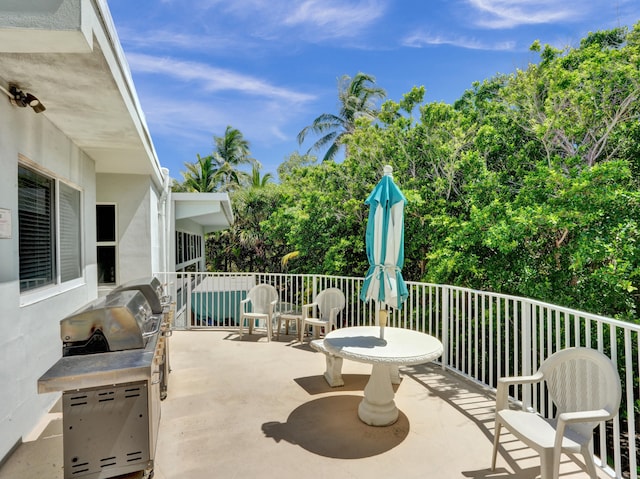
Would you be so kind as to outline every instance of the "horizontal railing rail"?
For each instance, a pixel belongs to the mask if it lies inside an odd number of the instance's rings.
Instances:
[[[603,424],[597,428],[594,449],[601,466],[612,477],[638,479],[638,433],[640,426],[640,325],[584,312],[531,299],[458,287],[414,282],[407,282],[409,296],[402,309],[391,311],[388,326],[412,329],[438,337],[445,345],[441,363],[445,368],[494,389],[499,377],[532,374],[548,356],[561,349],[578,346],[594,348],[604,353],[617,365],[623,388],[623,399],[618,418],[608,427]],[[181,329],[238,328],[239,304],[253,284],[270,283],[278,290],[281,302],[300,306],[310,303],[321,290],[330,287],[340,288],[346,295],[347,304],[339,319],[339,326],[375,325],[375,306],[358,299],[364,278],[332,276],[258,273],[159,273],[159,277],[167,286],[168,292],[176,303],[175,328]],[[525,387],[514,392],[514,399],[547,415],[554,415],[547,392],[540,385]]]

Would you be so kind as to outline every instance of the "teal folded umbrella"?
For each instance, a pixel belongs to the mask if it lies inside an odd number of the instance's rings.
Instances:
[[[385,165],[383,177],[371,193],[365,202],[370,208],[366,232],[366,248],[368,260],[370,265],[360,295],[361,301],[375,301],[390,308],[401,309],[403,303],[408,296],[408,291],[402,275],[402,269],[404,262],[404,206],[407,200],[392,179],[392,167]]]

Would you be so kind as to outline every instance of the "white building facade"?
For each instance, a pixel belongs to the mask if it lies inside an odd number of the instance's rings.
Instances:
[[[177,257],[175,239],[195,234],[200,256],[198,268],[203,268],[204,233],[228,227],[233,221],[228,195],[213,196],[176,219],[177,202],[171,196],[169,171],[160,164],[105,0],[7,1],[0,5],[0,422],[0,461],[39,425],[60,394],[37,394],[37,380],[62,354],[58,321],[119,284],[165,271],[175,271]],[[189,203],[189,196],[177,201]]]

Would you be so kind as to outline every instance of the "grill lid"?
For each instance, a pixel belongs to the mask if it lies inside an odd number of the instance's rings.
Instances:
[[[109,295],[118,294],[123,291],[136,290],[140,291],[144,295],[152,310],[153,314],[161,314],[163,311],[163,307],[164,291],[162,285],[158,279],[152,276],[152,277],[141,278],[124,283],[113,290]]]
[[[159,327],[159,318],[152,315],[151,309],[144,295],[139,291],[132,290],[109,295],[96,300],[69,316],[60,321],[61,338],[63,342],[63,355],[88,354],[92,353],[144,348],[148,337],[156,333]]]

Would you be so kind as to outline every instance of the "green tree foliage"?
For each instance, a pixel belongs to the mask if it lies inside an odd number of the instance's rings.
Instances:
[[[273,183],[258,187],[246,187],[231,194],[232,206],[235,213],[235,222],[229,229],[211,234],[206,239],[207,268],[214,271],[253,271],[280,272],[280,258],[287,253],[286,246],[281,239],[266,233],[263,224],[274,211],[278,211],[282,202],[282,192]]]
[[[357,179],[355,174],[345,169],[345,165],[338,165],[332,162],[325,162],[320,164],[295,168],[281,181],[280,190],[285,193],[283,207],[278,211],[274,211],[265,224],[273,236],[285,238],[288,249],[286,253],[297,251],[298,255],[287,264],[287,271],[293,273],[342,274],[346,271],[359,271],[367,264],[364,249],[365,208],[363,202],[364,189],[361,180]]]
[[[285,263],[288,272],[361,276],[368,269],[364,243],[367,213],[364,201],[381,176],[385,163],[394,166],[394,178],[409,201],[405,210],[405,278],[411,280],[451,284],[535,298],[604,315],[636,321],[640,299],[640,75],[640,23],[631,31],[617,29],[589,34],[577,48],[560,50],[535,42],[530,50],[540,55],[540,61],[510,75],[500,75],[472,85],[454,104],[424,103],[425,88],[415,87],[398,101],[384,101],[377,116],[350,116],[348,129],[343,116],[321,116],[300,134],[334,132],[318,141],[326,145],[338,138],[348,153],[343,163],[317,162],[312,157],[293,154],[279,169],[280,183],[234,195],[234,209],[238,221],[233,230],[219,234],[219,242],[211,247],[213,268],[280,271]]]
[[[474,119],[476,131],[472,155],[481,161],[474,170],[473,181],[464,183],[464,214],[441,217],[438,224],[448,228],[447,240],[430,251],[426,279],[447,282],[541,299],[599,313],[631,319],[637,317],[640,265],[636,251],[639,213],[637,170],[638,88],[640,77],[638,69],[638,43],[623,42],[620,30],[589,35],[580,47],[555,56],[547,55],[540,64],[493,82],[477,85],[456,106]]]

